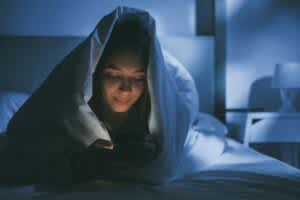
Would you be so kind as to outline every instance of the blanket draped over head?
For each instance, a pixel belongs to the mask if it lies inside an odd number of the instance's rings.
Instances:
[[[109,135],[106,130],[101,124],[87,103],[92,95],[93,74],[113,29],[117,22],[129,16],[137,19],[147,30],[150,35],[150,49],[149,62],[147,70],[147,81],[151,104],[150,117],[148,122],[150,134],[157,135],[162,145],[162,150],[155,160],[141,168],[132,168],[121,173],[125,178],[148,183],[165,183],[181,177],[187,173],[198,171],[216,160],[223,151],[225,146],[225,135],[213,126],[207,125],[209,116],[198,112],[198,94],[193,80],[185,68],[169,54],[161,49],[159,42],[156,36],[155,21],[147,12],[127,7],[119,7],[100,21],[90,35],[59,63],[41,86],[20,109],[11,121],[8,127],[8,148],[13,156],[17,155],[27,161],[31,159],[36,160],[38,156],[49,162],[53,168],[61,168],[58,170],[67,170],[60,175],[68,176],[68,169],[58,165],[58,161],[51,158],[60,157],[61,162],[68,157],[68,153],[73,151],[74,147],[84,149],[100,138],[110,139]],[[41,165],[36,167],[37,170],[41,169]]]

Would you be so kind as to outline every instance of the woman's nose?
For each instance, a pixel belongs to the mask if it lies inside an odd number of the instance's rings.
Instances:
[[[119,89],[125,91],[131,91],[132,87],[132,81],[129,79],[122,79],[119,86]]]

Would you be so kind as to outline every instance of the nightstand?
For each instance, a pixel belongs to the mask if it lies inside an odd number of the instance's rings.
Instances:
[[[250,143],[294,143],[300,142],[300,113],[289,113],[267,112],[252,112],[247,114],[244,136],[244,145],[248,147]],[[292,152],[285,156],[283,151],[283,160],[295,166],[298,166],[298,145],[287,144],[282,146],[285,148],[289,148]]]

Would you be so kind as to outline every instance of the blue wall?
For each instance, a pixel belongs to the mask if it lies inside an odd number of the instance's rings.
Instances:
[[[251,84],[256,80],[265,76],[271,76],[273,72],[276,63],[287,61],[300,61],[300,19],[300,0],[294,0],[279,1],[269,0],[227,0],[227,63],[226,67],[227,71],[227,107],[232,108],[236,108],[247,107],[249,91]]]
[[[58,36],[62,35],[85,36],[89,34],[100,19],[106,14],[113,10],[117,5],[122,5],[144,9],[150,12],[158,22],[158,31],[160,34],[175,35],[195,35],[195,0],[190,0],[186,1],[180,0],[153,0],[149,1],[135,0],[49,0],[0,0],[0,25],[1,23],[0,35],[53,35]]]

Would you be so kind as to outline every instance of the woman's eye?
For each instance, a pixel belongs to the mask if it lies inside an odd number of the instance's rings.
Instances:
[[[145,81],[145,77],[136,77],[131,80],[134,80],[136,82],[141,82]]]
[[[103,73],[103,76],[105,80],[110,82],[113,83],[119,83],[125,80],[127,80],[134,84],[140,84],[144,83],[145,79],[145,76],[129,77],[124,77],[118,74],[110,73]]]
[[[120,76],[115,74],[111,74],[107,73],[105,75],[104,73],[104,78],[110,80],[120,80],[123,78]]]

